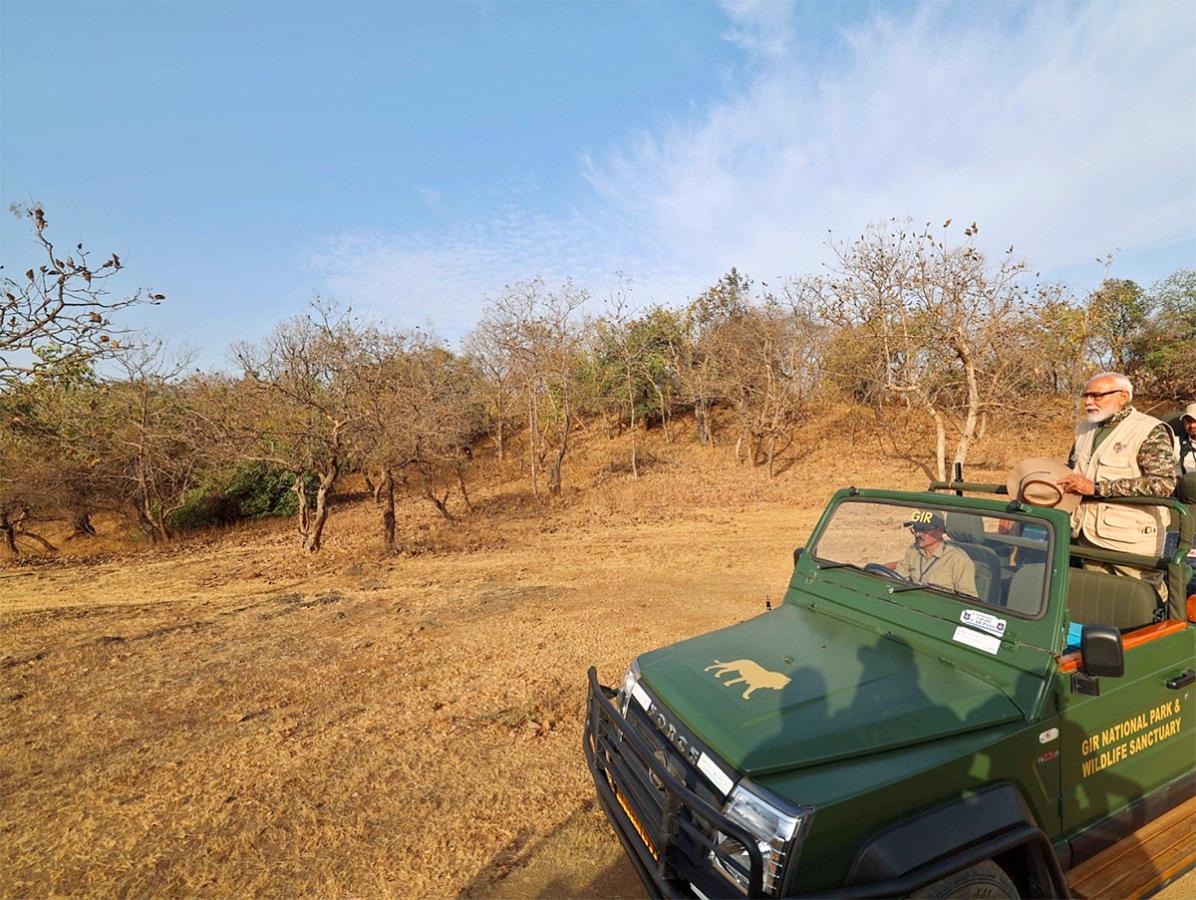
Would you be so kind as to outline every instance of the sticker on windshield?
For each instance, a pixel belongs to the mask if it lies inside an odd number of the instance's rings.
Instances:
[[[960,619],[965,624],[999,637],[1004,635],[1007,623],[1005,619],[980,611],[966,608],[961,614]]]
[[[958,626],[954,632],[953,640],[995,655],[1000,647],[1000,640],[996,637],[979,632],[963,626]]]

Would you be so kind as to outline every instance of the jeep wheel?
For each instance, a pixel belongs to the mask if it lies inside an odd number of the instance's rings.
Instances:
[[[924,887],[911,895],[914,898],[932,898],[936,900],[943,898],[958,898],[982,900],[989,898],[1019,898],[1017,887],[1001,867],[989,859]]]

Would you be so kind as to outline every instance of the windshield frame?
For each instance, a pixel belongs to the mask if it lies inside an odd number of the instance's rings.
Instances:
[[[992,605],[978,597],[972,598],[930,585],[911,586],[907,593],[913,595],[924,592],[962,605],[972,601],[984,610],[993,610],[1025,622],[1040,622],[1050,610],[1057,540],[1056,529],[1050,519],[1007,508],[1014,504],[972,499],[962,501],[949,495],[910,494],[896,498],[889,492],[863,492],[852,488],[850,492],[833,498],[810,537],[809,552],[804,554],[818,570],[844,561],[824,558],[817,555],[818,545],[841,505],[862,502],[887,505],[908,509],[930,509],[942,512],[957,511],[995,518],[1003,518],[1043,528],[1046,532],[1046,554],[1040,606],[1036,614],[1030,615],[1005,606]],[[903,587],[910,583],[888,579],[884,576],[865,571],[862,567],[848,563],[837,567],[880,581]]]

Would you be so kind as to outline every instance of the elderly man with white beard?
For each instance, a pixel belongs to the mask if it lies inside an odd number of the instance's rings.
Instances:
[[[1091,377],[1081,395],[1085,417],[1078,423],[1069,461],[1074,472],[1056,482],[1063,491],[1092,498],[1141,496],[1170,497],[1175,489],[1177,458],[1175,439],[1167,424],[1132,407],[1133,385],[1122,373],[1101,373]],[[1072,532],[1075,543],[1158,558],[1163,550],[1169,511],[1161,507],[1140,507],[1090,502],[1081,503],[1073,517]],[[1083,568],[1147,580],[1153,586],[1164,609],[1168,595],[1162,572],[1083,559]]]

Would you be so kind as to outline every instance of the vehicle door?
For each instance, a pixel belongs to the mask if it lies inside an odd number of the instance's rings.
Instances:
[[[1059,675],[1062,800],[1061,808],[1064,833],[1073,833],[1118,810],[1196,767],[1196,687],[1183,676],[1193,668],[1196,651],[1196,625],[1171,621],[1143,628],[1125,635],[1125,673],[1119,678],[1104,676],[1092,680],[1075,669],[1076,655],[1064,656]]]

